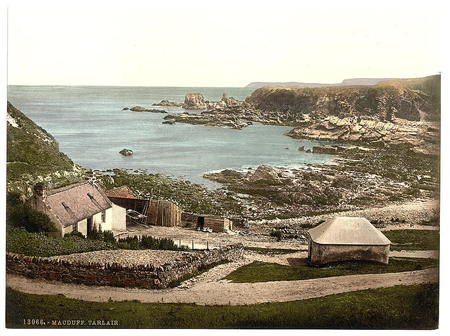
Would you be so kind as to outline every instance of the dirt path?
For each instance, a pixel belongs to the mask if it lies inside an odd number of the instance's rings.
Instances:
[[[13,289],[27,293],[36,294],[47,294],[54,295],[61,294],[67,297],[87,301],[105,302],[111,299],[115,301],[136,300],[143,302],[192,303],[203,305],[233,305],[254,304],[268,302],[282,302],[315,298],[334,294],[376,288],[389,287],[397,285],[410,285],[438,282],[438,273],[436,268],[417,271],[396,273],[355,275],[306,280],[253,283],[228,283],[223,281],[202,283],[187,289],[179,288],[160,290],[151,290],[108,287],[99,287],[69,284],[31,279],[15,275],[7,274],[7,285]]]
[[[415,250],[407,251],[403,250],[401,251],[390,251],[390,257],[396,257],[417,258],[424,258],[439,259],[439,251],[437,250]]]

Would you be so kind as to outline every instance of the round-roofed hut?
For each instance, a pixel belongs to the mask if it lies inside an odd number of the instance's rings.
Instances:
[[[309,231],[309,249],[308,258],[311,265],[321,265],[341,261],[351,261],[356,260],[373,261],[388,264],[390,247],[391,242],[384,234],[373,226],[367,219],[360,217],[336,217],[328,220]]]

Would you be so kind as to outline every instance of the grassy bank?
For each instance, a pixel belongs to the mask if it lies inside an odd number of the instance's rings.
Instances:
[[[384,232],[386,236],[391,242],[391,250],[439,250],[439,231],[423,230],[392,230]]]
[[[12,227],[8,226],[6,248],[7,252],[39,257],[47,257],[77,253],[115,249],[138,250],[150,249],[155,250],[187,250],[187,247],[177,247],[172,239],[164,238],[155,238],[150,236],[134,237],[129,237],[117,240],[113,237],[112,232],[98,232],[95,238],[85,238],[75,234],[62,237],[52,237],[48,236],[44,233],[31,233],[22,228]]]
[[[284,249],[270,248],[250,247],[244,247],[244,251],[245,250],[258,253],[260,254],[269,255],[275,255],[286,254],[298,252],[301,250],[289,249]]]
[[[48,324],[42,327],[51,327],[51,320],[85,320],[95,320],[102,319],[106,321],[118,320],[118,328],[311,328],[408,329],[432,329],[437,327],[438,319],[438,285],[401,286],[353,292],[300,301],[239,306],[201,306],[186,304],[146,304],[135,302],[116,302],[100,303],[69,299],[62,296],[36,295],[26,294],[9,289],[6,293],[6,326],[19,328],[30,327],[24,324],[24,319],[42,319]]]
[[[275,281],[285,281],[300,280],[358,274],[374,274],[400,272],[418,270],[439,265],[438,261],[431,259],[395,258],[390,258],[388,265],[368,262],[354,262],[338,263],[323,267],[313,267],[306,265],[297,266],[283,265],[256,261],[248,265],[239,268],[224,278],[236,283],[245,283]]]
[[[6,247],[7,252],[16,253],[31,256],[46,257],[76,253],[87,252],[101,250],[113,249],[114,248],[113,244],[102,241],[86,239],[69,235],[62,238],[47,237],[44,233],[32,233],[28,232],[22,228],[16,228],[10,227],[7,232]]]

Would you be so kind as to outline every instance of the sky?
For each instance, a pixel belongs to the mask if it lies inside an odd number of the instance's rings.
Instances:
[[[37,8],[9,6],[8,15],[8,85],[113,85],[136,86],[196,86],[241,87],[253,81],[278,82],[288,81],[334,83],[346,78],[365,77],[392,77],[399,78],[419,77],[439,73],[440,69],[439,50],[439,25],[432,7],[365,8],[295,7],[223,7],[157,8],[79,7]]]

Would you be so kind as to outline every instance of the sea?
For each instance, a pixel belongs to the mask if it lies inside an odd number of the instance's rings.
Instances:
[[[202,93],[206,100],[214,101],[221,100],[223,93],[242,101],[256,89],[249,88],[181,87],[125,87],[85,86],[16,86],[8,86],[8,99],[13,105],[55,137],[59,144],[59,149],[81,166],[99,170],[118,168],[133,170],[144,170],[149,173],[157,173],[202,184],[209,188],[216,188],[221,185],[203,178],[204,173],[227,169],[243,169],[254,168],[262,164],[281,167],[302,167],[307,165],[328,162],[334,158],[330,155],[306,153],[298,150],[301,145],[307,148],[320,144],[329,144],[325,141],[294,139],[285,135],[292,127],[267,125],[256,123],[241,130],[179,123],[172,125],[162,124],[163,118],[166,114],[123,110],[124,107],[142,106],[148,108],[162,109],[170,113],[181,113],[186,111],[180,107],[157,107],[151,105],[164,99],[176,102],[183,102],[185,94],[195,92]],[[118,152],[125,148],[133,150],[133,155],[125,157]]]

